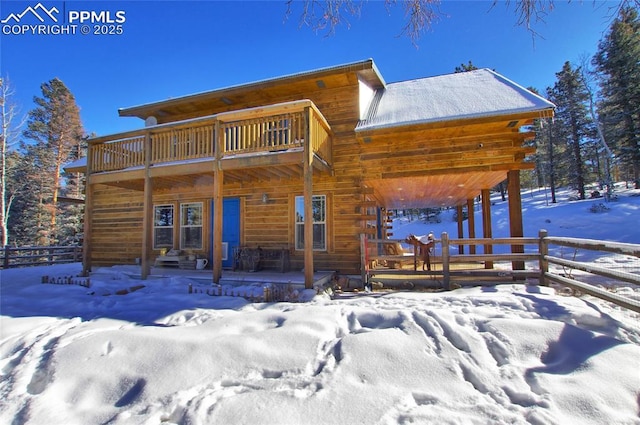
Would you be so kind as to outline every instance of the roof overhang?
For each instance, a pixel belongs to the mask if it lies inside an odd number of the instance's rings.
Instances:
[[[325,84],[323,79],[346,74],[353,74],[373,88],[377,89],[384,88],[386,84],[372,59],[319,69],[238,85],[203,92],[166,100],[119,109],[118,114],[123,117],[137,117],[144,119],[153,116],[160,122],[172,121],[174,119],[164,119],[172,116],[181,117],[190,112],[201,110],[206,105],[207,113],[212,114],[255,106],[259,106],[269,99],[276,97],[276,93],[281,96],[290,88],[294,91],[297,84],[309,83],[320,88]]]
[[[358,132],[358,138],[363,148],[360,159],[366,172],[362,182],[372,190],[380,204],[392,209],[439,207],[451,207],[465,204],[468,200],[476,197],[485,189],[490,189],[507,179],[510,171],[533,169],[534,163],[527,161],[527,157],[535,152],[535,148],[524,142],[535,137],[535,133],[524,129],[541,115],[536,112],[530,113],[426,123]],[[388,150],[386,140],[394,140],[394,146],[403,145],[405,150]],[[541,116],[552,116],[552,110],[547,110]]]

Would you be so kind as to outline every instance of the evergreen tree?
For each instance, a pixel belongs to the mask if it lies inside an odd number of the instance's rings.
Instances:
[[[83,205],[75,203],[70,203],[62,203],[58,206],[62,210],[61,219],[58,228],[58,235],[60,242],[64,244],[71,241],[76,241],[75,236],[83,232],[83,215],[84,210]],[[61,195],[67,198],[79,200],[84,198],[83,190],[85,186],[85,177],[83,173],[71,173],[65,172],[63,176],[65,180],[65,184],[61,189]],[[87,145],[85,137],[72,151],[69,157],[69,161],[75,161],[86,156]]]
[[[535,166],[534,170],[521,170],[521,183],[522,187],[541,187],[547,185],[546,176],[546,170],[547,164],[544,153],[546,152],[547,140],[545,134],[548,119],[535,119],[529,129],[534,132],[535,136],[533,139],[526,139],[522,145],[535,148],[534,156],[526,158],[528,162],[533,162]],[[539,91],[532,87],[527,87],[528,90],[540,96]]]
[[[584,160],[584,148],[587,143],[593,142],[595,132],[595,128],[588,112],[589,95],[587,91],[579,68],[573,68],[569,62],[565,62],[561,71],[556,74],[557,80],[549,95],[550,100],[556,104],[556,111],[555,120],[563,129],[556,134],[562,139],[558,140],[568,145],[567,156],[563,159],[567,160],[570,184],[578,191],[580,199],[585,199],[585,183],[587,175]]]
[[[536,152],[534,159],[535,160],[539,186],[549,186],[551,193],[551,202],[556,204],[556,188],[561,187],[570,183],[569,172],[570,165],[567,142],[569,135],[567,128],[562,121],[555,119],[543,119],[534,121],[533,129],[536,134],[535,140]],[[551,88],[546,88],[546,98],[552,99],[555,91]]]
[[[471,71],[479,69],[479,68],[474,65],[470,59],[467,64],[462,63],[460,66],[456,66],[454,70],[454,73],[459,73]]]
[[[600,116],[606,137],[621,163],[632,173],[636,188],[640,188],[640,22],[637,9],[630,7],[620,8],[619,14],[612,24],[609,32],[599,44],[598,49],[593,61],[598,73],[602,99],[599,105]]]
[[[56,78],[41,85],[42,97],[34,97],[36,108],[29,112],[27,128],[22,134],[34,143],[28,147],[25,156],[30,157],[32,162],[40,167],[37,175],[31,177],[39,191],[36,195],[37,201],[35,208],[37,213],[34,218],[38,234],[35,242],[41,245],[57,243],[59,236],[58,214],[66,212],[57,205],[63,184],[61,173],[63,165],[74,159],[74,155],[82,144],[83,138],[83,131],[78,107],[72,94],[60,79]]]
[[[9,226],[11,230],[12,238],[16,245],[48,245],[51,239],[50,218],[50,202],[52,190],[51,179],[42,171],[42,164],[39,159],[44,156],[41,151],[47,148],[41,145],[27,145],[22,143],[20,152],[16,152],[12,159],[11,178],[13,189],[16,194],[13,204],[13,213],[9,218]]]

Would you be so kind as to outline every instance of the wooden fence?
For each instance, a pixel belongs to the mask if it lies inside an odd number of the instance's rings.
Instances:
[[[447,290],[454,285],[496,283],[512,280],[521,281],[532,279],[541,285],[547,285],[551,282],[609,301],[640,313],[640,300],[630,298],[607,289],[622,285],[640,285],[640,244],[631,244],[585,239],[548,236],[546,231],[542,230],[537,238],[497,238],[449,239],[447,232],[442,234],[436,245],[440,253],[431,256],[432,270],[422,271],[422,265],[416,255],[383,255],[385,244],[405,243],[402,239],[367,239],[366,234],[361,237],[363,260],[363,281],[394,279],[398,281],[411,277],[433,282]],[[579,261],[549,254],[563,248],[575,251],[583,250],[609,254],[614,253],[634,258],[632,266],[627,270],[614,267],[611,262],[595,266],[593,261]],[[484,246],[484,254],[464,254],[464,246]],[[501,245],[511,246],[511,252],[494,254],[494,248]],[[400,261],[405,265],[395,269],[388,267],[389,262],[397,265]],[[583,272],[574,275],[574,269]],[[500,268],[494,268],[496,263],[500,263]],[[459,253],[453,252],[456,245]]]
[[[0,265],[2,269],[31,266],[36,266],[66,263],[78,262],[82,261],[82,246],[57,246],[35,247],[23,247],[13,248],[8,246],[0,249],[0,258],[2,258]]]

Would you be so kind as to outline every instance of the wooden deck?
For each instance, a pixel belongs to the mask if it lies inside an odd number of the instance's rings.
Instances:
[[[443,288],[443,267],[442,262],[438,261],[434,255],[431,265],[431,270],[423,271],[421,261],[418,266],[418,270],[414,270],[412,260],[410,265],[408,261],[403,262],[402,267],[392,268],[380,266],[369,270],[370,281],[383,284],[385,288],[408,289],[428,289]],[[484,270],[484,264],[479,262],[471,262],[469,263],[456,263],[450,265],[450,271],[463,276],[467,272],[479,272]],[[496,284],[499,280],[503,280],[506,278],[501,276],[496,276]],[[511,281],[511,276],[507,278]]]

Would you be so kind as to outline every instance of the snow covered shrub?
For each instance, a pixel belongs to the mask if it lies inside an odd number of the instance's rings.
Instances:
[[[599,204],[594,204],[590,207],[589,211],[593,213],[601,213],[609,211],[609,208],[602,203],[597,203]]]

